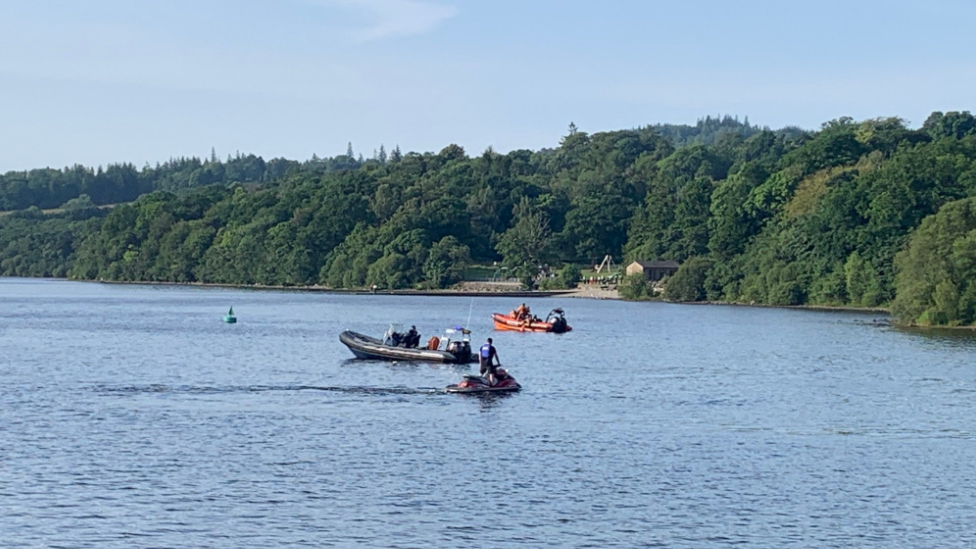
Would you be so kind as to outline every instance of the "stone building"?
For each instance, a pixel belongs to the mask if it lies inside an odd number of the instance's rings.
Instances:
[[[658,281],[667,276],[669,277],[673,275],[677,272],[679,265],[677,262],[668,260],[659,260],[655,261],[635,261],[626,267],[626,274],[629,275],[636,273],[642,273],[647,280]]]

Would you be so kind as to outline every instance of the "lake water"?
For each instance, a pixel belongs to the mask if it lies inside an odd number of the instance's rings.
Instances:
[[[516,299],[367,296],[130,286],[0,278],[0,547],[423,547],[727,547],[973,547],[976,542],[976,339],[960,335],[927,335],[871,325],[872,315],[770,309],[559,299],[528,300],[535,313],[563,306],[574,331],[566,335],[491,333],[490,313],[516,307]],[[390,321],[416,324],[424,336],[468,320],[477,342],[493,335],[501,360],[525,388],[519,394],[483,398],[439,392],[470,369],[455,366],[354,361],[336,337],[343,328],[380,335]],[[226,326],[220,318],[232,304],[240,323]]]

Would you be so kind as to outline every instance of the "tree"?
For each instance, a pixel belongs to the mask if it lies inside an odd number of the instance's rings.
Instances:
[[[526,286],[532,286],[532,280],[537,273],[544,257],[549,243],[550,235],[548,220],[534,210],[529,200],[523,197],[514,211],[516,223],[500,237],[496,250],[503,256],[503,265],[523,281]]]
[[[646,300],[653,297],[653,291],[649,282],[646,278],[643,273],[634,273],[626,276],[618,288],[619,294],[623,299],[635,301]]]
[[[582,278],[582,272],[578,266],[570,263],[565,265],[559,272],[559,277],[567,288],[571,289],[576,287]]]
[[[847,295],[853,304],[868,306],[874,306],[879,304],[881,297],[876,275],[871,265],[862,259],[859,253],[855,251],[850,256],[845,265]]]
[[[664,298],[671,301],[686,302],[703,301],[707,295],[705,284],[708,273],[712,266],[712,261],[703,257],[694,257],[680,265],[679,269],[667,282],[664,293]]]
[[[470,264],[470,250],[453,236],[446,236],[432,246],[423,268],[424,278],[428,286],[434,288],[445,288],[464,279],[464,269]]]
[[[66,211],[74,211],[94,209],[97,207],[88,194],[82,194],[81,195],[64,203],[61,208]]]
[[[899,322],[929,325],[943,325],[972,324],[976,319],[976,260],[976,197],[947,203],[937,214],[927,217],[911,238],[907,246],[895,259],[897,274],[896,283],[897,293],[891,310]]]
[[[955,202],[976,196],[976,123],[969,113],[934,113],[920,130],[911,130],[898,118],[829,121],[819,131],[761,129],[732,117],[705,117],[692,126],[659,126],[588,134],[571,125],[557,148],[502,154],[490,148],[471,158],[456,144],[431,153],[393,151],[385,164],[381,145],[374,161],[360,163],[349,142],[347,154],[301,162],[237,153],[219,162],[213,149],[208,158],[175,158],[139,169],[130,164],[0,173],[0,258],[0,272],[42,276],[58,273],[84,278],[290,284],[322,283],[334,287],[361,287],[369,281],[388,287],[444,286],[455,282],[468,258],[485,264],[500,260],[531,286],[541,263],[586,263],[623,250],[628,259],[678,259],[684,267],[669,284],[671,298],[740,301],[787,305],[808,303],[879,305],[892,302],[906,323],[969,324],[976,308],[976,287],[968,283],[976,263],[976,244]],[[571,285],[576,276],[567,269],[549,285]],[[650,295],[647,283],[632,283],[633,295]],[[895,259],[905,249],[910,259]]]

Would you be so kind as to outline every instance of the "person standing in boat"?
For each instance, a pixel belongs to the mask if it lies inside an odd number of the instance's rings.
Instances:
[[[480,374],[487,377],[490,386],[495,384],[496,363],[500,367],[500,361],[498,357],[497,351],[492,344],[493,342],[492,338],[488,338],[486,343],[482,345],[479,352]]]

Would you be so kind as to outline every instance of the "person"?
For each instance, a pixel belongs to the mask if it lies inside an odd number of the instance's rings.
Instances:
[[[420,339],[420,335],[417,331],[415,326],[412,325],[410,329],[407,333],[405,337],[405,346],[408,348],[416,348],[419,344]]]
[[[529,312],[529,308],[523,302],[516,310],[516,316],[515,314],[517,320],[524,320],[528,316]]]
[[[482,377],[486,375],[490,386],[495,384],[495,366],[500,366],[497,351],[493,345],[492,338],[488,338],[486,343],[481,346],[479,354],[480,370]]]

